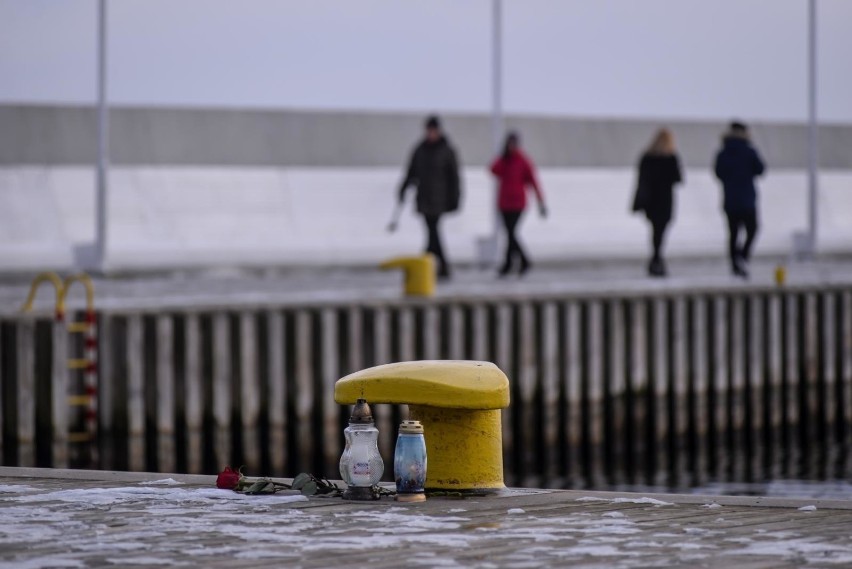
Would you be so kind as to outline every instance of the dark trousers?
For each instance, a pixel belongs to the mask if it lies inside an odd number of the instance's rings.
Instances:
[[[758,227],[756,210],[749,211],[751,212],[735,213],[727,213],[727,217],[729,230],[729,254],[732,265],[737,265],[740,260],[748,260],[750,255],[752,245],[756,235]],[[745,240],[742,246],[739,245],[740,229],[744,229],[745,235]]]
[[[520,260],[521,264],[521,268],[525,268],[529,263],[528,259],[516,236],[517,225],[524,211],[502,211],[502,216],[507,236],[507,247],[505,256],[505,260],[502,271],[507,272],[511,269],[513,257],[517,256]]]
[[[662,246],[666,229],[669,223],[669,219],[652,219],[650,220],[652,227],[652,238],[653,260],[658,261],[662,259]]]
[[[449,267],[444,254],[439,228],[439,222],[442,214],[425,214],[423,215],[427,230],[427,243],[426,252],[434,255],[438,266],[438,274],[441,276],[449,276]]]

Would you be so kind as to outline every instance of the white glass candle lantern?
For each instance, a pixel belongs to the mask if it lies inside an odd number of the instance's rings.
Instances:
[[[345,448],[340,460],[340,474],[347,486],[343,496],[345,499],[364,500],[375,498],[372,488],[377,484],[382,477],[384,469],[384,464],[377,446],[379,432],[374,423],[369,405],[364,399],[358,399],[350,419],[349,426],[344,430],[345,442]]]

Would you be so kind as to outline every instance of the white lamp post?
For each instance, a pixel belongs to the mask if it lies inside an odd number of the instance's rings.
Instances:
[[[807,208],[807,231],[798,231],[793,233],[793,257],[801,260],[805,259],[813,260],[816,255],[818,212],[818,183],[819,149],[817,111],[817,13],[816,0],[808,0],[808,30],[807,34],[808,48],[807,78],[808,100],[808,152],[807,161],[808,185]]]
[[[96,223],[94,268],[102,273],[106,268],[107,232],[107,177],[109,157],[109,124],[107,96],[107,0],[98,0],[98,32],[97,65],[97,159],[96,186],[96,202],[95,211]]]
[[[809,185],[808,208],[808,253],[810,257],[814,257],[816,253],[817,233],[817,205],[819,153],[818,127],[817,120],[817,15],[816,0],[809,0],[808,13],[808,54],[809,58],[808,69],[808,107],[809,117],[808,140],[809,145],[808,162],[808,181]]]
[[[500,142],[504,132],[502,102],[502,0],[492,0],[492,134],[495,152],[499,150]],[[497,251],[499,236],[499,214],[497,208],[496,192],[498,188],[495,183],[490,234],[478,239],[478,252],[481,266],[487,267],[494,265],[497,260]]]

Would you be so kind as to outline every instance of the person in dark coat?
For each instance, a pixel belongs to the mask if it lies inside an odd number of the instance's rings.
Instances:
[[[457,154],[442,131],[438,117],[430,116],[425,123],[425,137],[415,148],[410,159],[406,174],[399,188],[398,197],[400,204],[404,201],[406,190],[413,185],[417,188],[416,204],[418,212],[423,216],[428,235],[426,251],[434,255],[438,264],[438,277],[443,279],[450,278],[450,271],[439,230],[439,224],[443,215],[457,210],[460,202],[461,187]]]
[[[637,188],[633,205],[633,211],[643,211],[651,224],[652,234],[652,256],[648,266],[648,271],[651,276],[660,277],[667,275],[667,270],[662,254],[662,248],[665,232],[672,218],[673,210],[673,186],[683,180],[678,156],[677,156],[672,132],[665,128],[659,130],[649,146],[640,159]]]
[[[513,261],[516,256],[520,264],[518,268],[521,275],[525,274],[530,268],[530,262],[516,235],[516,229],[527,203],[527,190],[531,187],[536,196],[541,216],[546,217],[547,211],[542,193],[536,179],[534,166],[532,162],[521,149],[518,133],[510,133],[506,139],[503,152],[491,165],[491,172],[499,179],[498,206],[502,216],[507,235],[507,247],[504,264],[498,273],[501,277],[506,275],[513,269]]]
[[[729,255],[733,273],[737,276],[748,278],[746,267],[758,228],[757,211],[757,194],[754,179],[765,172],[765,165],[760,155],[751,142],[747,125],[736,121],[731,123],[729,130],[723,137],[723,146],[715,158],[715,174],[722,183],[724,196],[723,207],[727,218],[729,231]],[[745,241],[740,245],[739,235],[742,229],[745,233]]]

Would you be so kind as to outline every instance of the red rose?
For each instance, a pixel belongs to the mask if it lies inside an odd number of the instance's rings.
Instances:
[[[221,489],[226,489],[233,490],[237,489],[243,477],[241,473],[232,469],[232,468],[228,466],[217,476],[216,486]]]

